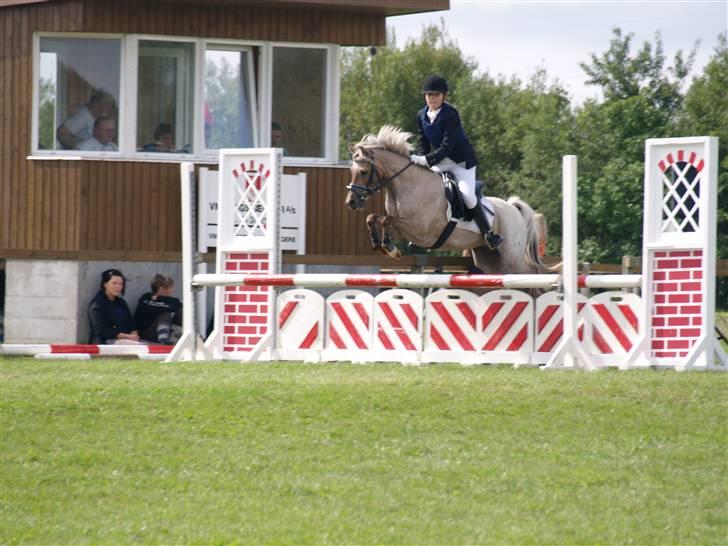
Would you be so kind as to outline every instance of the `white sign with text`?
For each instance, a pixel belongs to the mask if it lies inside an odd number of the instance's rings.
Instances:
[[[295,175],[282,175],[279,201],[280,205],[280,247],[281,251],[292,250],[299,254],[305,254],[306,185],[306,173],[299,173]],[[216,247],[218,198],[217,196],[218,172],[202,167],[199,171],[198,190],[198,252],[205,253],[208,249]]]

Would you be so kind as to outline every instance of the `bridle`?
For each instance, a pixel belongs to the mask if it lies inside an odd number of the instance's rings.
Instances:
[[[363,152],[365,159],[354,159],[355,163],[360,164],[369,163],[370,167],[366,186],[352,183],[346,186],[346,189],[355,195],[359,200],[363,201],[367,200],[370,196],[384,189],[397,177],[414,164],[410,160],[405,166],[390,177],[383,176],[377,171],[374,159],[374,154],[371,150],[369,155]]]

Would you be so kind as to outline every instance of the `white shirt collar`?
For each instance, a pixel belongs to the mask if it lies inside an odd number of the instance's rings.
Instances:
[[[441,110],[443,108],[441,107],[434,111],[430,111],[429,108],[426,113],[428,118],[430,122],[433,122]]]

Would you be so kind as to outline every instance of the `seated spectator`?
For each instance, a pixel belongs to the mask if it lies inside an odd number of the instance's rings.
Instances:
[[[113,112],[115,105],[114,97],[102,90],[98,90],[90,98],[87,104],[82,106],[76,111],[58,127],[56,134],[59,143],[66,149],[77,149],[80,144],[92,138],[94,125],[97,118],[101,116],[110,116]]]
[[[122,296],[125,289],[125,278],[119,269],[108,269],[102,273],[99,291],[90,303],[88,311],[91,330],[90,344],[141,344],[132,315],[127,304]]]
[[[154,343],[172,344],[172,328],[173,324],[181,326],[182,314],[182,302],[177,298],[172,296],[174,289],[174,282],[172,277],[156,274],[151,283],[151,291],[142,295],[138,302],[135,314],[135,319],[141,333],[141,338]]]
[[[92,151],[118,151],[118,145],[113,141],[116,135],[116,125],[114,120],[107,116],[100,116],[94,121],[93,136],[89,139],[83,142],[78,148],[79,150]]]
[[[167,123],[160,123],[154,133],[154,142],[146,144],[142,147],[142,151],[149,152],[164,153],[175,152],[175,146],[173,130],[171,124]]]

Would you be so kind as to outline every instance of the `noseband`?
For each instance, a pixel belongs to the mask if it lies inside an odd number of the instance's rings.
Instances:
[[[387,187],[392,181],[412,165],[414,164],[410,161],[400,170],[390,177],[382,176],[377,170],[375,164],[373,151],[370,156],[365,154],[366,160],[353,160],[357,163],[362,163],[366,162],[370,164],[369,176],[365,186],[352,183],[346,186],[346,189],[355,195],[358,199],[363,200]]]

